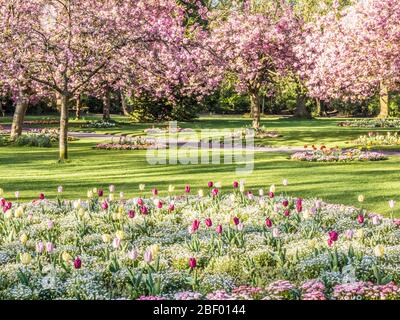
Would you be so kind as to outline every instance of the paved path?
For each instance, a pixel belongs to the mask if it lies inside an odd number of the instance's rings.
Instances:
[[[98,139],[117,142],[121,138],[126,137],[123,135],[119,135],[103,134],[87,132],[77,132],[71,131],[68,136],[74,137],[80,139]],[[292,147],[288,146],[270,147],[256,147],[247,148],[248,151],[260,152],[277,153],[292,153],[304,151],[304,147]],[[168,144],[168,142],[176,144],[179,147],[183,146],[192,147],[200,147],[200,145],[197,141],[179,140],[159,139],[158,142],[162,145]],[[382,151],[382,153],[388,156],[400,156],[400,151]],[[210,143],[209,148],[214,149],[218,149],[232,150],[232,147],[224,148],[224,145],[222,144],[218,146],[212,146]],[[24,131],[29,131],[31,128],[25,128]],[[235,150],[240,150],[240,148],[235,148]],[[3,127],[7,129],[7,125]]]

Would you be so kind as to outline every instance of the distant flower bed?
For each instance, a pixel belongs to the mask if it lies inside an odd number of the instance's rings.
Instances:
[[[48,119],[44,119],[42,120],[38,120],[24,121],[24,125],[49,125],[58,124],[60,123],[59,120]]]
[[[312,162],[341,162],[364,161],[379,161],[388,159],[383,153],[375,152],[367,152],[359,150],[360,149],[343,150],[339,148],[328,148],[324,146],[317,148],[314,146],[310,149],[305,145],[305,151],[296,153],[291,156],[291,159],[294,160]]]
[[[357,145],[366,147],[381,146],[396,146],[400,145],[400,137],[398,133],[393,133],[389,132],[386,134],[380,134],[375,132],[371,132],[367,134],[369,135],[364,135],[360,137],[356,140],[353,142]]]
[[[146,150],[150,148],[155,148],[157,145],[153,139],[151,139],[144,137],[119,137],[116,142],[115,140],[114,142],[114,138],[111,143],[103,143],[97,144],[95,148],[97,149],[108,150]]]
[[[147,193],[143,184],[134,198],[127,199],[122,191],[117,198],[115,187],[110,185],[110,195],[97,188],[87,191],[87,200],[67,200],[62,197],[63,187],[58,188],[58,201],[48,201],[43,193],[31,203],[14,203],[0,197],[0,266],[0,299],[135,299],[148,300],[171,299],[181,300],[202,299],[218,300],[231,299],[312,300],[339,299],[400,299],[400,288],[395,284],[400,282],[400,236],[399,221],[351,207],[327,204],[317,199],[288,198],[284,189],[279,196],[275,186],[271,186],[268,192],[261,190],[255,196],[243,183],[235,182],[227,193],[222,192],[220,183],[211,182],[195,195],[188,184],[180,193],[172,186],[168,187],[169,197],[159,197],[157,188]],[[363,202],[365,197],[360,196],[358,201]],[[392,209],[396,203],[390,202]]]
[[[179,128],[181,127],[173,128],[166,127],[164,128],[160,128],[152,127],[154,128],[149,128],[144,130],[145,133],[150,134],[157,134],[176,133],[181,133],[179,132],[186,133],[190,133],[194,132],[194,130],[190,128]]]
[[[106,121],[100,120],[98,121],[92,121],[88,122],[85,124],[81,125],[82,128],[113,128],[117,126],[117,123],[112,121]]]
[[[47,148],[52,147],[53,144],[59,142],[59,129],[31,129],[26,133],[22,134],[21,136],[16,139],[15,144],[19,146],[42,147]],[[68,141],[75,141],[79,139],[72,137],[68,137]]]
[[[400,119],[357,119],[359,120],[354,120],[346,121],[338,123],[338,126],[345,127],[357,127],[378,128],[400,128]]]

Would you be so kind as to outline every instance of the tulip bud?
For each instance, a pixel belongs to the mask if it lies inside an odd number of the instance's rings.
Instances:
[[[128,215],[129,218],[132,219],[135,217],[135,211],[133,210],[129,210]]]
[[[31,260],[31,255],[28,253],[22,253],[20,256],[20,260],[22,264],[26,265],[30,264]]]
[[[80,258],[78,256],[74,261],[74,268],[76,269],[80,269],[82,265],[82,262]]]
[[[205,221],[206,226],[209,228],[212,226],[212,222],[211,218],[207,218]]]
[[[41,241],[37,243],[36,246],[36,252],[38,253],[42,253],[44,250],[44,245]]]
[[[197,262],[195,258],[190,258],[189,261],[189,265],[190,269],[192,269],[196,268],[197,264]]]
[[[265,223],[268,228],[271,228],[273,224],[271,219],[267,218],[265,222]]]

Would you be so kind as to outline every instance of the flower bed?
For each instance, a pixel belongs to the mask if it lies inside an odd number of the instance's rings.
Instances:
[[[195,132],[193,129],[189,128],[179,128],[181,127],[173,128],[165,127],[167,128],[160,128],[152,127],[154,128],[149,128],[144,130],[145,133],[148,134],[158,134],[177,133],[193,133]]]
[[[115,128],[117,125],[117,123],[113,121],[114,122],[108,121],[100,120],[98,121],[90,121],[85,124],[81,125],[81,128]]]
[[[354,120],[346,121],[338,123],[338,126],[344,127],[348,127],[379,128],[400,128],[400,119],[357,119],[359,120]]]
[[[56,124],[59,125],[59,120],[48,119],[44,119],[42,120],[38,120],[24,121],[24,125],[52,125]]]
[[[310,149],[305,145],[305,151],[295,153],[291,157],[292,160],[312,162],[342,162],[365,161],[380,161],[389,159],[383,153],[375,152],[366,152],[358,149],[344,150],[337,148],[328,148],[324,146],[317,148],[314,146]]]
[[[384,135],[376,132],[371,132],[367,134],[369,135],[364,135],[359,137],[358,139],[354,141],[354,144],[357,145],[365,147],[384,146],[399,146],[400,144],[400,137],[398,133],[394,133],[388,132],[388,133]]]
[[[96,149],[105,150],[146,150],[152,148],[156,148],[157,145],[154,139],[150,139],[145,137],[119,137],[116,141],[112,140],[111,143],[102,143],[95,146]]]
[[[318,299],[399,299],[400,290],[394,283],[400,281],[400,238],[399,221],[385,218],[356,208],[327,204],[315,199],[288,198],[284,192],[278,196],[273,185],[266,197],[260,189],[260,196],[255,196],[241,184],[235,182],[233,191],[223,194],[211,181],[207,190],[193,196],[189,185],[179,196],[158,197],[158,191],[153,189],[151,198],[145,196],[144,185],[140,186],[139,197],[125,200],[123,192],[117,200],[114,186],[109,187],[111,194],[106,197],[101,189],[88,190],[88,200],[67,201],[62,199],[61,186],[58,201],[48,201],[43,194],[32,203],[12,203],[0,198],[0,207],[3,212],[0,217],[0,299],[183,299]],[[169,192],[175,192],[171,186]]]

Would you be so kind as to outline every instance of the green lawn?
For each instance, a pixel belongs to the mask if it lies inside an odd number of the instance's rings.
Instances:
[[[13,197],[14,191],[19,190],[24,200],[30,200],[43,191],[48,197],[56,197],[57,185],[64,185],[65,196],[69,198],[86,197],[86,190],[93,187],[107,188],[110,183],[116,185],[118,191],[123,191],[130,196],[137,194],[139,183],[145,183],[148,191],[154,186],[165,192],[169,184],[175,184],[177,191],[183,190],[185,184],[189,183],[194,191],[205,186],[209,180],[222,181],[225,188],[229,188],[234,179],[245,179],[248,186],[255,192],[260,188],[268,188],[272,183],[280,185],[283,178],[289,179],[290,185],[286,188],[290,194],[305,197],[319,197],[327,201],[349,205],[357,205],[357,196],[363,193],[366,197],[365,206],[372,211],[389,214],[388,200],[393,199],[400,201],[397,192],[400,188],[400,157],[391,157],[389,161],[345,164],[327,164],[294,162],[289,160],[287,154],[256,153],[254,173],[243,177],[236,174],[236,165],[149,165],[146,160],[146,151],[101,151],[92,149],[96,142],[88,139],[70,143],[70,162],[63,164],[57,164],[57,148],[43,149],[7,146],[0,148],[0,185],[9,197]],[[338,119],[328,119],[309,121],[295,121],[288,119],[271,118],[262,120],[265,126],[281,133],[284,137],[265,142],[265,144],[293,146],[301,146],[305,144],[325,144],[329,146],[344,145],[369,129],[337,128]],[[180,127],[190,127],[195,129],[208,128],[236,128],[250,125],[250,120],[237,117],[203,118],[193,123],[181,123]],[[122,132],[126,134],[141,134],[144,128],[149,128],[150,124],[134,124],[111,129],[100,129],[95,132]],[[9,122],[10,118],[0,120],[3,124]],[[278,192],[283,189],[279,185]]]

